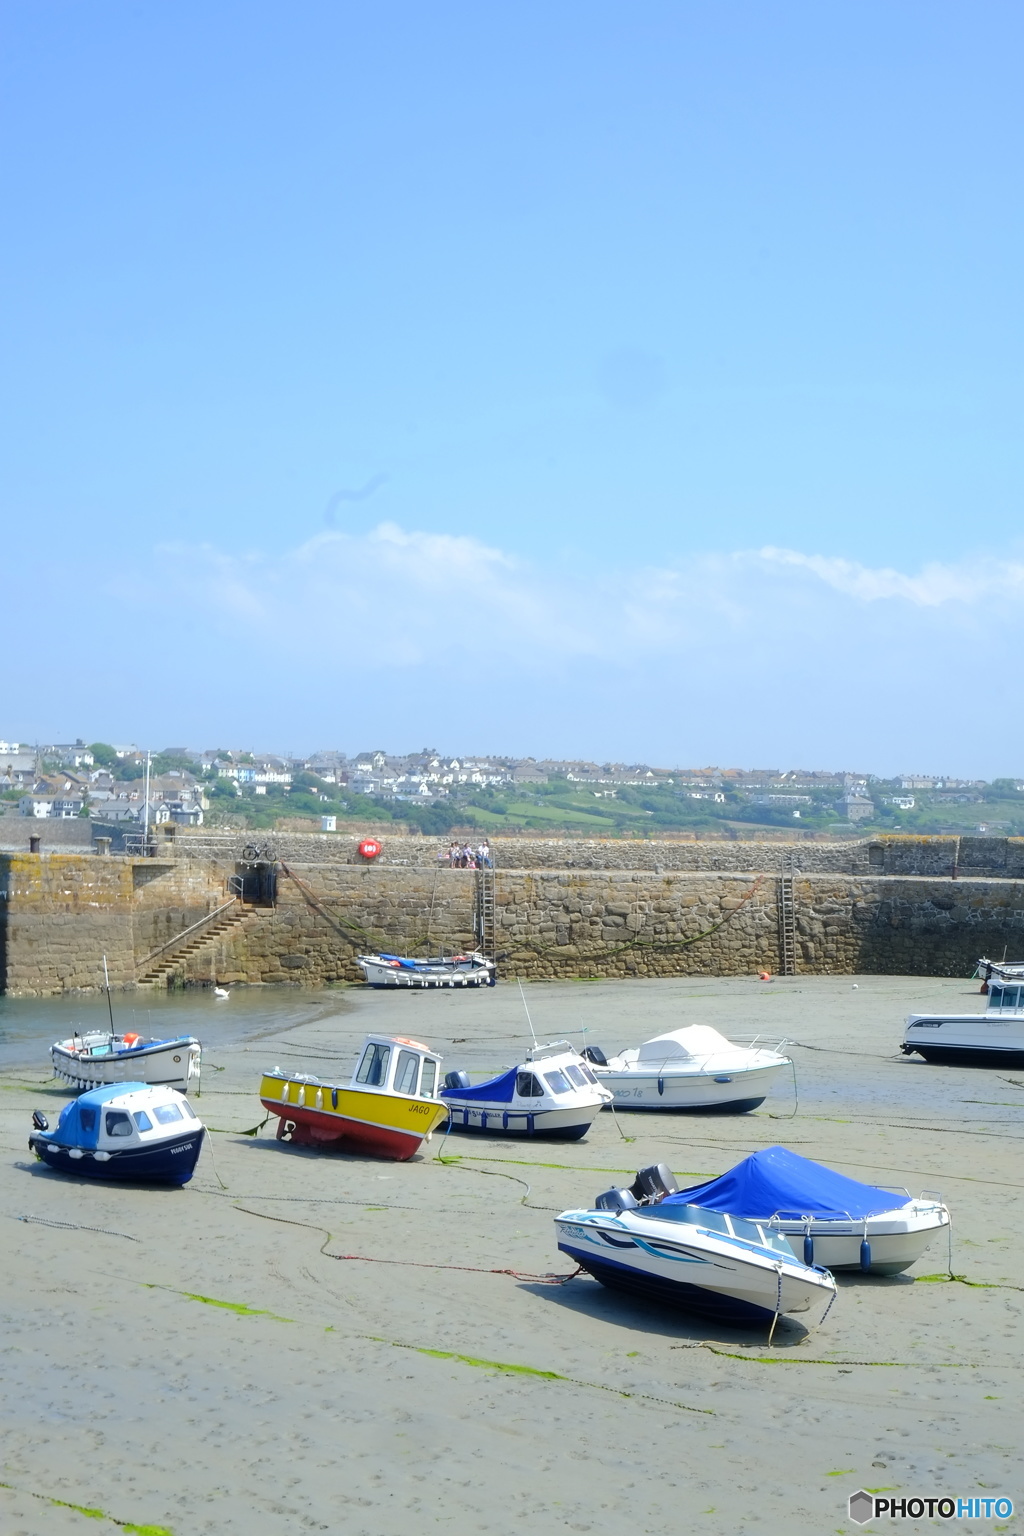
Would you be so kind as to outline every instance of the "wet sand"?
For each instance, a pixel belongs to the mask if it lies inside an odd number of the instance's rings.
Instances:
[[[4,1369],[0,1528],[9,1536],[118,1529],[69,1506],[101,1512],[127,1530],[241,1536],[342,1529],[348,1536],[390,1536],[420,1528],[468,1532],[721,1533],[848,1530],[846,1495],[860,1487],[912,1495],[1018,1497],[1019,1361],[1024,1289],[1024,1272],[1019,1222],[1024,1071],[935,1067],[898,1054],[903,1015],[913,1007],[979,1007],[975,982],[870,977],[836,978],[531,985],[525,991],[540,1040],[580,1030],[609,1050],[688,1021],[795,1038],[800,1108],[784,1082],[753,1116],[604,1113],[582,1144],[438,1135],[415,1161],[397,1165],[288,1147],[275,1140],[256,1097],[261,1069],[277,1064],[345,1079],[366,1028],[414,1034],[472,1073],[511,1064],[530,1043],[518,990],[396,995],[346,991],[274,1036],[209,1049],[197,1108],[212,1132],[193,1182],[181,1191],[107,1186],[56,1175],[31,1158],[25,1146],[33,1107],[53,1114],[66,1097],[22,1066],[0,1076],[0,1211]],[[894,1280],[846,1278],[823,1328],[781,1325],[769,1352],[763,1332],[722,1329],[612,1295],[586,1276],[557,1286],[493,1271],[566,1274],[573,1267],[554,1249],[552,1215],[662,1159],[687,1181],[718,1173],[757,1148],[780,1143],[865,1181],[939,1189],[953,1210],[953,1270],[975,1284],[920,1281],[948,1270],[944,1241]],[[992,1530],[999,1522],[963,1520],[958,1530]]]

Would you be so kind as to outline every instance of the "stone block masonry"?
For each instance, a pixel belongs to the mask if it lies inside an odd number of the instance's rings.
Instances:
[[[230,897],[235,848],[202,849],[197,838],[156,860],[65,854],[0,856],[0,960],[4,989],[14,996],[49,995],[101,986],[104,952],[115,988],[135,986],[153,952],[170,941],[169,983],[288,983],[312,986],[362,979],[353,959],[358,951],[379,949],[422,954],[473,947],[476,873],[405,859],[395,842],[384,844],[392,863],[319,856],[318,838],[281,849],[273,904],[251,907],[236,925],[185,953],[180,936]],[[496,939],[501,975],[531,978],[740,975],[779,970],[779,845],[682,844],[698,863],[741,852],[753,868],[595,867],[605,845],[592,844],[594,867],[539,862],[578,845],[554,839],[537,845],[538,864],[529,869],[500,862],[494,873]],[[981,954],[1024,958],[1024,882],[1017,840],[975,839],[982,849],[952,848],[957,839],[906,839],[847,846],[847,870],[800,871],[794,878],[798,970],[818,974],[881,973],[968,975]],[[667,845],[621,842],[610,846],[639,862]],[[905,867],[892,872],[877,869],[880,856]],[[408,839],[433,854],[429,839]]]

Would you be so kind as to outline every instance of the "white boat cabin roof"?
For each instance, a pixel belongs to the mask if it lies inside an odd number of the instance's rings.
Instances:
[[[641,1045],[637,1055],[638,1062],[670,1062],[674,1060],[683,1063],[715,1053],[734,1050],[734,1046],[714,1028],[706,1025],[692,1025],[657,1036]]]

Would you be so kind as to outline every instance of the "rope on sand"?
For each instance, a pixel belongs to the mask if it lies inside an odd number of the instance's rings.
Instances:
[[[135,1236],[108,1229],[103,1229],[76,1223],[40,1217],[29,1214],[11,1218],[26,1223],[39,1224],[53,1228],[91,1232],[119,1237],[132,1241],[141,1241]]]
[[[379,1258],[346,1253],[340,1254],[325,1252],[332,1239],[332,1234],[326,1229],[312,1224],[253,1211],[238,1204],[232,1207],[244,1214],[279,1223],[303,1227],[326,1234],[319,1253],[326,1258],[339,1261],[352,1261],[442,1270],[452,1270],[475,1273],[505,1275],[523,1281],[546,1284],[563,1284],[581,1273],[582,1265],[568,1275],[540,1274],[520,1272],[507,1268],[492,1268]]]

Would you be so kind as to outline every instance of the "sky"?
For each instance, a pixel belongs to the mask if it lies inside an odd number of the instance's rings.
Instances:
[[[1022,235],[1024,12],[1015,0],[970,7],[944,0],[730,1],[461,1],[212,0],[70,6],[54,0],[5,0],[0,31],[0,390],[0,540],[7,641],[0,706],[4,739],[93,739],[292,750],[422,747],[689,766],[824,767],[987,776],[1024,773],[1024,728],[1012,703],[1024,629]]]

